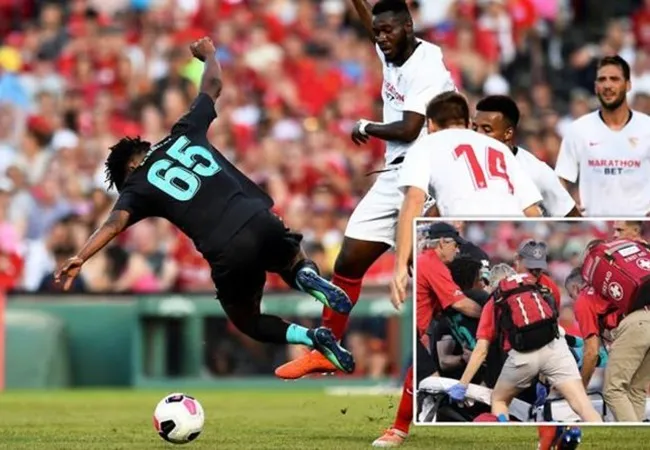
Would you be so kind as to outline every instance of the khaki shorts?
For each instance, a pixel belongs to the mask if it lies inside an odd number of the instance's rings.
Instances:
[[[498,381],[523,389],[528,388],[539,375],[543,375],[552,386],[557,386],[567,381],[574,380],[580,380],[581,376],[575,359],[564,338],[560,337],[540,349],[530,352],[522,353],[515,350],[511,350],[501,372]]]

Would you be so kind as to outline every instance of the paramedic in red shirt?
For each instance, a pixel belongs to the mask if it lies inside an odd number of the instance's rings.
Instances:
[[[578,268],[571,272],[565,283],[569,290],[577,289],[574,306],[574,312],[583,340],[583,363],[581,374],[584,386],[587,388],[598,364],[599,351],[603,341],[607,344],[612,343],[611,332],[616,328],[620,319],[619,314],[611,311],[611,305],[604,299],[596,293],[594,289],[586,285]]]
[[[416,274],[416,319],[418,339],[425,335],[432,319],[450,307],[469,317],[476,318],[480,317],[481,309],[479,304],[465,296],[452,278],[451,273],[447,266],[456,257],[460,245],[467,243],[452,225],[444,222],[438,222],[430,226],[426,233],[426,239],[423,252],[417,257]]]
[[[581,382],[580,374],[574,358],[563,336],[560,336],[553,341],[539,349],[528,352],[520,352],[512,349],[507,336],[502,336],[502,349],[508,356],[492,394],[492,413],[502,422],[508,421],[509,405],[513,398],[532,384],[540,374],[545,376],[551,385],[558,390],[583,421],[592,422],[602,422],[602,418],[594,408]],[[492,297],[486,304],[481,314],[476,337],[477,343],[460,382],[449,390],[450,399],[458,401],[464,400],[468,385],[486,358],[490,344],[498,338],[503,331],[497,329],[494,301]],[[495,275],[491,276],[490,289],[495,289],[500,281],[509,276],[508,272],[499,265],[492,269]],[[529,274],[516,274],[520,277],[529,277]]]
[[[536,279],[538,284],[545,287],[550,290],[557,303],[559,312],[560,305],[561,293],[560,289],[550,276],[543,272],[548,269],[547,259],[548,255],[546,243],[533,240],[527,240],[521,244],[515,256],[513,266],[517,273],[529,273]]]

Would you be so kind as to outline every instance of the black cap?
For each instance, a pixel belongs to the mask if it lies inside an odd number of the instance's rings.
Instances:
[[[454,239],[459,246],[467,244],[468,242],[460,236],[456,228],[449,224],[445,222],[438,222],[433,224],[427,229],[426,234],[427,239],[434,239],[449,238]]]

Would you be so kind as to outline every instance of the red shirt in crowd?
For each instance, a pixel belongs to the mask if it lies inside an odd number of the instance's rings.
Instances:
[[[458,301],[462,300],[465,296],[457,285],[453,280],[450,270],[442,261],[434,250],[426,250],[417,258],[416,289],[416,307],[417,329],[420,336],[424,335],[432,319],[438,315],[444,310]]]
[[[611,330],[617,327],[620,319],[618,312],[611,312],[611,304],[597,293],[592,287],[585,287],[580,292],[574,304],[574,313],[580,328],[584,340],[593,335],[602,336],[605,331]]]
[[[646,49],[650,49],[650,8],[642,7],[633,14],[633,29],[636,40],[640,47]]]
[[[16,253],[4,253],[0,250],[0,292],[5,291],[9,291],[18,287],[22,274],[24,266],[24,260]]]

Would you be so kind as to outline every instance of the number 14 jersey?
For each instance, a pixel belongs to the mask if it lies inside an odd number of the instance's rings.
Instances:
[[[130,215],[129,226],[147,217],[162,217],[168,220],[188,236],[194,243],[197,249],[206,257],[221,250],[232,236],[254,215],[264,209],[270,209],[273,205],[272,199],[253,182],[243,174],[209,143],[207,136],[208,127],[216,117],[213,99],[205,94],[199,94],[187,114],[174,125],[169,136],[152,146],[141,165],[127,179],[113,210],[126,210]]]
[[[446,129],[425,136],[413,147],[407,153],[401,169],[399,186],[403,190],[409,187],[420,189],[430,196],[437,206],[441,216],[523,216],[526,208],[542,201],[541,193],[525,172],[510,149],[504,144],[494,139],[468,129]]]

